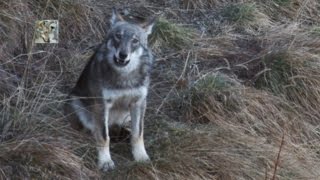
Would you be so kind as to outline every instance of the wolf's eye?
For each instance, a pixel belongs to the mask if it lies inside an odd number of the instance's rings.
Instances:
[[[135,44],[136,44],[140,41],[138,39],[134,38],[133,40],[132,38],[132,43]]]
[[[121,34],[120,33],[116,33],[115,36],[117,39],[121,39]]]

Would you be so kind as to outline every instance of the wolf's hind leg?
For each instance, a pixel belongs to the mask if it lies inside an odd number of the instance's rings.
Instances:
[[[88,129],[92,132],[94,132],[94,125],[92,121],[93,121],[91,115],[89,111],[83,104],[80,99],[76,98],[72,99],[70,104],[77,116],[83,126]]]

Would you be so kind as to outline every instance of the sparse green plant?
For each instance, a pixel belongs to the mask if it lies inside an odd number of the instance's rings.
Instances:
[[[262,62],[266,65],[267,65],[268,70],[267,70],[261,75],[260,75],[255,83],[256,87],[261,88],[266,88],[270,89],[274,93],[279,95],[283,93],[284,87],[285,86],[289,84],[289,78],[293,76],[294,75],[292,69],[292,68],[288,61],[286,60],[288,57],[286,53],[278,53],[276,54],[270,55],[266,57],[264,57]]]
[[[150,42],[151,44],[155,44],[159,43],[159,45],[157,45],[162,47],[167,46],[178,49],[182,49],[186,47],[191,47],[192,45],[192,40],[194,36],[194,32],[189,28],[188,28],[178,25],[163,18],[160,18],[156,23],[152,35],[151,33]]]
[[[283,6],[288,5],[293,1],[291,0],[273,0],[273,2],[277,4]]]
[[[195,87],[194,87],[196,91],[207,92],[217,91],[221,90],[225,90],[227,89],[235,83],[232,82],[227,80],[224,76],[219,73],[211,75],[208,75],[202,78],[195,83]]]
[[[212,8],[216,5],[220,3],[215,0],[183,0],[182,3],[183,8],[190,9],[201,9]]]
[[[174,103],[178,103],[178,106],[185,107],[186,113],[186,119],[187,119],[193,122],[200,123],[207,123],[211,121],[206,118],[203,118],[200,112],[203,111],[202,106],[207,103],[214,103],[216,107],[220,107],[216,109],[223,109],[229,111],[235,111],[241,107],[236,97],[240,94],[239,90],[242,86],[237,79],[234,79],[222,73],[213,73],[205,75],[198,80],[187,90],[182,90],[180,97]],[[198,117],[194,119],[194,117]]]
[[[255,15],[256,5],[253,3],[242,3],[240,4],[232,4],[225,6],[222,10],[222,16],[228,20],[239,24],[245,24],[251,21],[255,20]]]
[[[315,27],[311,29],[311,34],[315,35],[320,36],[320,27]]]
[[[232,90],[232,87],[240,86],[240,83],[236,82],[236,80],[231,78],[226,75],[219,73],[213,73],[215,74],[211,74],[207,75],[196,82],[192,88],[191,86],[191,91],[193,95],[193,98],[198,98],[198,101],[200,98],[200,101],[204,100],[207,96],[211,96],[211,95],[215,96],[218,100],[226,101],[228,98],[227,96],[229,95],[231,90]]]
[[[196,81],[192,87],[191,88],[190,92],[194,92],[194,94],[203,94],[205,99],[205,96],[210,95],[216,95],[220,94],[221,95],[231,91],[235,88],[240,87],[241,85],[237,80],[230,77],[224,74],[220,73],[211,73],[213,74],[208,74]]]

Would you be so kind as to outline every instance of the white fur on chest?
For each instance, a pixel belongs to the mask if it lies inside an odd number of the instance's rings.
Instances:
[[[110,89],[104,88],[102,92],[103,96],[104,99],[107,100],[116,101],[121,98],[140,98],[138,99],[142,98],[144,99],[147,95],[147,87],[143,86],[138,88],[122,89]]]
[[[110,105],[109,123],[107,124],[110,126],[114,124],[122,125],[129,121],[130,121],[130,109],[129,111],[130,104],[135,102],[144,100],[146,98],[147,94],[147,87],[143,86],[143,87],[128,89],[123,89],[115,90],[104,88],[102,94],[103,92],[103,97],[107,102],[105,105]],[[110,101],[110,104],[107,103]]]

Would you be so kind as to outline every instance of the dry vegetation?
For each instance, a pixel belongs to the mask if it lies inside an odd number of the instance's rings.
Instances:
[[[0,1],[0,179],[201,179],[320,179],[320,38],[320,2],[316,0],[245,0],[241,1],[215,0],[136,1],[128,5],[127,1],[75,0],[61,1],[55,0],[31,1]],[[111,150],[118,169],[106,173],[98,172],[96,165],[96,152],[93,138],[85,132],[79,132],[72,129],[64,116],[62,107],[66,96],[96,46],[105,37],[112,5],[121,7],[122,3],[127,5],[122,8],[129,18],[143,19],[155,14],[161,14],[150,41],[156,56],[155,69],[153,73],[146,118],[145,136],[146,146],[153,162],[149,164],[138,164],[132,161],[128,143],[124,142],[113,143]],[[41,45],[32,43],[34,28],[34,22],[39,19],[58,19],[60,23],[60,44]]]

